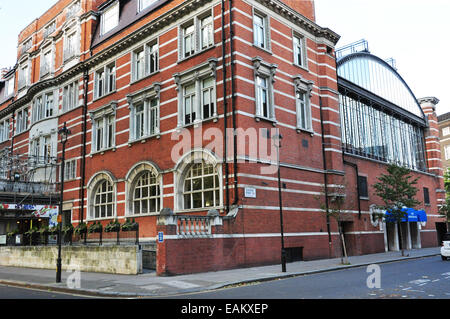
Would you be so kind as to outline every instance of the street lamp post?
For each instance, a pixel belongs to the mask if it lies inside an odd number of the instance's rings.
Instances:
[[[282,272],[286,272],[286,252],[284,244],[284,229],[283,220],[282,199],[282,190],[281,181],[280,160],[280,155],[281,141],[283,137],[281,134],[277,134],[272,137],[274,140],[278,140],[278,144],[276,143],[275,142],[275,147],[277,147],[277,156],[278,174],[278,178],[279,200],[280,217],[281,239],[281,245],[282,247],[281,252],[281,256]]]
[[[68,129],[65,122],[64,127],[60,129],[58,133],[61,137],[62,149],[61,170],[61,174],[60,201],[59,209],[58,228],[58,252],[57,265],[56,282],[59,283],[61,282],[61,248],[62,242],[61,238],[62,232],[62,219],[63,197],[64,188],[65,162],[65,147],[68,137],[72,133]]]

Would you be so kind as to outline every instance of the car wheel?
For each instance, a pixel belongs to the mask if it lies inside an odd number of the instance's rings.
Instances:
[[[446,261],[447,259],[447,257],[441,255],[442,260]]]

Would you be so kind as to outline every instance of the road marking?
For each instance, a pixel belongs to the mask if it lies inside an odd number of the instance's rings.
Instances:
[[[440,280],[441,279],[434,279],[436,280],[432,280],[432,282],[436,282]]]
[[[440,274],[443,276],[450,276],[450,272],[445,272],[447,273]]]
[[[417,279],[419,280],[410,281],[409,283],[420,285],[420,284],[424,284],[430,281],[429,279]]]

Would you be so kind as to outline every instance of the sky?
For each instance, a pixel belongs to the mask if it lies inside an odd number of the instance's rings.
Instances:
[[[342,47],[347,44],[363,39],[368,40],[369,52],[383,59],[395,58],[397,70],[409,86],[417,98],[432,96],[440,100],[436,110],[439,115],[450,111],[450,85],[446,75],[450,73],[450,60],[448,56],[450,49],[450,42],[447,38],[450,30],[450,0],[315,0],[316,21],[318,25],[329,28],[341,36],[336,48]]]
[[[338,48],[361,39],[367,39],[369,46],[369,50],[374,54],[384,59],[394,58],[399,73],[410,87],[417,98],[433,96],[441,100],[436,109],[439,115],[450,111],[450,88],[445,74],[450,74],[450,63],[447,56],[450,51],[450,42],[447,38],[450,30],[450,0],[315,0],[316,8],[316,21],[320,26],[329,28],[341,36],[340,40],[337,45]],[[0,42],[2,46],[0,53],[0,67],[10,67],[16,63],[17,43],[17,37],[20,31],[54,4],[57,0],[0,0]]]

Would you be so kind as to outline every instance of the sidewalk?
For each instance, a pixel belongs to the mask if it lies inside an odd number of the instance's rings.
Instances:
[[[349,257],[350,265],[340,265],[340,258],[291,263],[287,264],[287,273],[281,273],[281,265],[265,266],[177,276],[171,277],[159,277],[153,272],[147,272],[143,274],[133,276],[125,275],[116,275],[96,273],[81,273],[81,289],[69,289],[66,282],[71,273],[62,271],[62,283],[55,284],[56,271],[25,268],[0,267],[0,284],[23,286],[40,289],[67,292],[84,295],[90,295],[108,297],[118,297],[123,298],[140,296],[145,297],[169,297],[174,295],[216,289],[232,285],[283,278],[302,275],[369,265],[439,255],[441,251],[439,247],[428,248],[405,251],[405,255],[410,257],[402,257],[400,252],[391,252]]]

